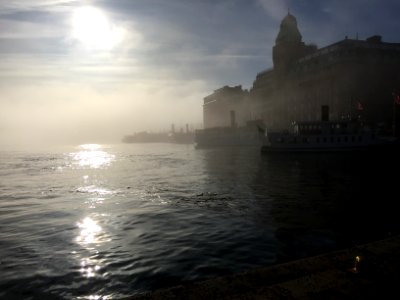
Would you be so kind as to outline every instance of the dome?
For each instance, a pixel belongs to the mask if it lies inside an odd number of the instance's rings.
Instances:
[[[280,26],[280,30],[276,39],[276,44],[279,44],[283,42],[300,42],[302,41],[302,37],[298,29],[297,25],[297,21],[295,17],[289,13],[288,13],[282,21]]]

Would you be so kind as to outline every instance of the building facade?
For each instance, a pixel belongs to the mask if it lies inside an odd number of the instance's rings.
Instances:
[[[294,122],[320,120],[321,116],[321,106],[326,105],[330,107],[330,119],[358,118],[370,126],[379,127],[388,132],[392,129],[394,120],[400,126],[400,117],[396,115],[400,109],[394,105],[393,94],[400,90],[400,43],[389,43],[383,42],[381,37],[376,35],[365,40],[351,39],[346,38],[331,45],[319,49],[314,45],[306,45],[303,41],[294,16],[289,13],[283,20],[273,48],[273,68],[258,73],[251,89],[241,102],[246,111],[242,115],[251,119],[262,119],[268,128],[274,130],[286,129]],[[223,100],[215,93],[204,99],[204,121],[209,125],[214,125],[209,120],[214,110],[210,107],[206,109],[206,100],[211,98],[222,106],[230,101],[227,97]],[[225,108],[217,108],[222,111]],[[214,102],[215,107],[219,106]],[[228,105],[225,110],[229,110]]]
[[[250,110],[248,98],[248,91],[243,90],[241,86],[229,87],[230,86],[225,86],[216,90],[210,95],[204,98],[203,111],[203,125],[205,129],[219,127],[232,127],[243,126],[246,121],[250,120]]]

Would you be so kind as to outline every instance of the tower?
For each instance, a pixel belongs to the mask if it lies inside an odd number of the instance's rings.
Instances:
[[[294,62],[305,54],[306,46],[302,41],[302,37],[299,31],[296,18],[292,15],[289,12],[282,21],[280,25],[280,30],[277,36],[273,50],[273,57],[274,69],[279,72],[285,72],[290,66]]]

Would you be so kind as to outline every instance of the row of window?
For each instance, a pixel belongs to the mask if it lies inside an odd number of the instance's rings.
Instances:
[[[336,136],[326,137],[316,137],[315,140],[316,143],[342,143],[342,142],[346,143],[351,142],[353,143],[358,142],[362,142],[363,140],[363,136],[359,135],[360,136],[340,136],[334,137]],[[308,137],[301,137],[299,138],[297,137],[286,139],[284,137],[276,138],[276,142],[281,143],[286,143],[284,142],[291,143],[309,143],[314,139],[312,139]],[[372,141],[374,138],[374,136],[371,136]]]
[[[319,124],[306,124],[302,125],[299,125],[300,130],[306,130],[304,131],[311,130],[316,130],[316,129],[320,130],[323,128],[324,128],[328,127],[327,124],[324,124],[323,126]],[[342,123],[333,123],[328,125],[330,129],[334,129],[347,128],[347,124],[346,123],[340,124]]]

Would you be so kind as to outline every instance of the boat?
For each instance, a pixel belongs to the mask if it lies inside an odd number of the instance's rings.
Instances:
[[[265,126],[263,122],[259,120],[253,120],[247,122],[245,126],[235,127],[237,126],[225,127],[218,127],[208,128],[200,130],[195,130],[195,148],[204,148],[226,146],[255,146],[260,147],[262,146],[265,133]]]
[[[141,132],[140,132],[129,135],[124,136],[122,140],[123,143],[165,143],[170,141],[170,140],[167,133],[149,133],[145,131]]]
[[[194,142],[194,132],[185,132],[181,131],[183,132],[176,132],[169,134],[170,142],[170,143],[183,144],[193,144]]]
[[[297,122],[293,123],[291,129],[280,132],[267,132],[261,150],[262,153],[278,152],[326,152],[384,150],[399,148],[399,142],[397,138],[390,136],[382,136],[376,131],[364,125],[359,119],[353,120],[348,120],[330,121],[325,113],[321,121]],[[329,114],[329,110],[325,109]]]
[[[185,132],[159,133],[149,133],[144,131],[140,132],[130,135],[125,135],[122,140],[123,143],[165,143],[186,144],[190,144],[194,143],[194,132]]]

